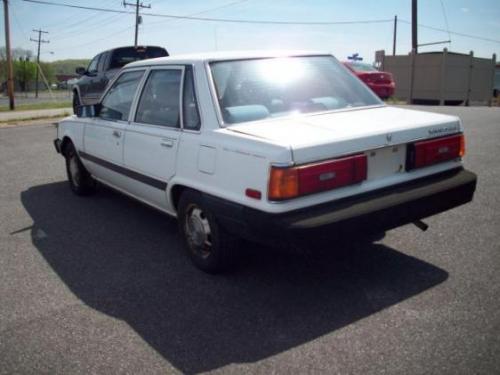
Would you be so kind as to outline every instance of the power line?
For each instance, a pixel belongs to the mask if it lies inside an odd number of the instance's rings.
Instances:
[[[74,50],[75,47],[80,47],[90,45],[103,40],[107,40],[125,31],[129,30],[135,26],[127,26],[126,28],[118,30],[117,32],[110,34],[106,36],[80,44],[76,45],[72,45],[71,47],[54,49],[54,51],[59,51]]]
[[[85,46],[100,41],[110,38],[119,34],[123,31],[129,30],[133,26],[130,26],[118,31],[108,35],[106,37],[102,37],[82,44],[74,45],[70,48]],[[217,7],[208,9],[191,14],[193,15],[201,14],[217,10],[245,2],[250,0],[240,0],[234,1]],[[104,20],[109,20],[115,17],[111,23],[115,23],[121,15],[120,14],[115,14],[110,17]],[[72,36],[65,36],[62,38],[58,38],[57,41],[64,39],[70,38]],[[53,51],[64,51],[69,49],[64,47],[63,49],[56,49]],[[167,21],[161,21],[157,22],[151,23],[149,25],[161,23],[165,23]],[[70,34],[74,34],[73,30]],[[106,25],[109,25],[109,21]]]
[[[159,17],[175,19],[230,23],[255,24],[295,25],[335,25],[364,24],[392,23],[394,19],[363,20],[355,21],[314,21],[310,22],[302,21],[266,21],[239,19],[216,18],[187,16],[183,16],[167,14],[147,13],[143,13],[144,16]],[[22,1],[39,4],[72,8],[124,14],[135,14],[135,12],[105,8],[89,7],[64,3],[54,3],[49,1],[39,0],[22,0]],[[493,39],[464,33],[457,32],[427,25],[419,24],[418,26],[420,27],[464,37],[495,43],[500,43],[500,40]],[[401,23],[412,24],[409,21],[402,19],[398,19]]]
[[[479,36],[475,35],[467,34],[458,32],[450,31],[440,28],[426,25],[422,24],[418,24],[418,27],[420,27],[432,30],[437,31],[448,33],[454,35],[465,37],[473,39],[481,40],[494,43],[500,43],[500,40],[492,39]],[[403,19],[398,19],[400,22],[411,25],[411,22]]]
[[[14,17],[15,22],[18,28],[21,32],[25,38],[26,39],[28,39],[28,36],[24,30],[22,26],[15,13],[13,8],[11,8],[11,12]]]
[[[83,30],[88,31],[89,28],[96,26],[100,26],[104,28],[109,26],[117,21],[121,21],[121,14],[114,14],[104,18],[100,20],[94,20],[94,22],[82,24],[81,27],[74,27],[68,31],[62,30],[58,33],[64,35],[61,37],[57,37],[57,41],[64,40],[64,39],[73,38],[75,34],[81,34]]]
[[[141,13],[145,16],[190,20],[214,22],[231,23],[256,24],[294,25],[331,25],[354,24],[372,24],[393,22],[393,19],[364,20],[356,21],[281,21],[236,19],[216,18],[206,17],[182,16],[169,14],[149,13]],[[40,0],[24,0],[22,1],[46,5],[67,7],[81,9],[128,14],[135,14],[135,12],[124,11],[106,8],[89,7],[62,3],[56,3]]]
[[[239,1],[234,1],[217,7],[211,8],[201,11],[193,13],[187,15],[185,16],[190,17],[211,12],[236,5],[249,1],[250,0],[237,0]],[[162,20],[162,21],[153,22],[148,24],[148,26],[157,24],[161,23],[163,24],[167,22],[172,20],[167,20],[167,21]]]

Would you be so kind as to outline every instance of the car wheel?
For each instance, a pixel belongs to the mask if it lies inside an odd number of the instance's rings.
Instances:
[[[81,105],[79,97],[77,92],[75,90],[73,93],[73,101],[72,99],[73,110],[74,114],[77,114],[77,107]]]
[[[96,187],[96,182],[85,168],[81,162],[75,149],[72,143],[71,143],[66,146],[64,152],[66,163],[66,168],[68,179],[70,186],[71,190],[76,194],[82,196],[91,194],[95,191]]]
[[[234,250],[238,244],[239,240],[225,231],[225,229],[220,226],[212,212],[209,211],[204,203],[200,193],[190,190],[186,190],[182,195],[179,202],[178,210],[179,230],[183,238],[188,255],[195,265],[200,269],[208,273],[218,273],[227,270],[235,261]]]

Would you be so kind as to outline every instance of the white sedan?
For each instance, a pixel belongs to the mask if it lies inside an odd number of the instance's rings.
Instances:
[[[70,188],[79,196],[94,193],[98,181],[177,218],[188,254],[198,267],[208,272],[218,272],[228,267],[236,255],[238,238],[273,244],[295,244],[299,240],[327,234],[334,244],[337,237],[356,237],[378,233],[412,222],[424,228],[421,219],[471,201],[475,190],[476,176],[463,168],[464,144],[463,126],[457,117],[386,106],[361,82],[331,55],[322,53],[284,52],[203,54],[150,59],[129,64],[112,81],[97,105],[79,107],[78,114],[59,123],[55,148],[65,157]]]

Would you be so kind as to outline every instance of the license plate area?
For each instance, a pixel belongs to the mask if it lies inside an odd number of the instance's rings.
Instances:
[[[369,151],[366,152],[368,164],[368,169],[367,180],[373,180],[404,172],[405,161],[406,157],[406,145],[398,145],[394,146],[390,146]]]

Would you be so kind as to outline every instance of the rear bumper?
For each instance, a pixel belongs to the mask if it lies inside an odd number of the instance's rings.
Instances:
[[[448,210],[471,201],[476,187],[477,178],[475,174],[461,168],[356,196],[342,199],[307,208],[279,214],[271,214],[246,207],[209,196],[205,196],[206,203],[216,215],[220,223],[231,233],[252,240],[265,243],[288,243],[311,236],[322,236],[326,235],[330,238],[365,235],[381,232]]]
[[[378,96],[382,98],[386,98],[391,96],[394,94],[395,88],[394,84],[368,84],[368,85]]]

